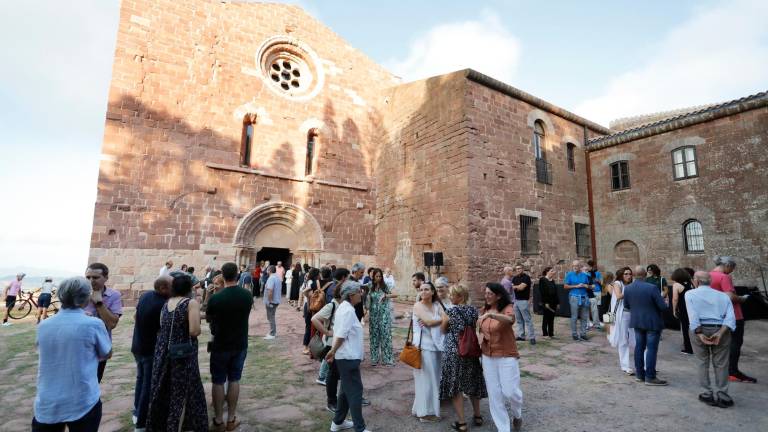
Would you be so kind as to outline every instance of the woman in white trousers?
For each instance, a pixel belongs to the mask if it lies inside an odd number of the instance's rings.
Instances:
[[[630,350],[634,348],[634,344],[635,338],[633,329],[629,327],[630,319],[630,312],[624,309],[623,301],[624,295],[624,288],[633,281],[633,271],[628,267],[623,267],[616,272],[616,280],[611,287],[611,309],[615,314],[614,322],[611,326],[608,335],[608,340],[610,344],[618,349],[620,368],[628,375],[634,375],[630,358]]]
[[[441,324],[448,322],[448,317],[438,297],[434,286],[428,282],[423,282],[420,288],[420,301],[414,305],[412,318],[414,331],[413,344],[421,348],[421,369],[413,369],[415,389],[415,394],[412,413],[423,422],[432,422],[439,421],[440,409],[439,391],[441,368],[441,356],[444,336]]]
[[[500,283],[487,283],[485,291],[485,306],[478,321],[482,340],[481,344],[483,373],[488,393],[491,415],[498,432],[510,432],[510,410],[512,415],[512,426],[516,432],[522,428],[522,408],[523,396],[520,384],[519,357],[513,327],[515,320],[514,310],[507,292]]]

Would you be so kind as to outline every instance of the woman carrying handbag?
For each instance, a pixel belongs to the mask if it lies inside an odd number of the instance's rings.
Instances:
[[[420,289],[420,301],[414,305],[412,320],[414,332],[413,344],[420,347],[421,353],[421,367],[413,370],[415,389],[415,395],[412,410],[412,414],[419,418],[421,422],[439,422],[440,406],[439,390],[444,333],[442,327],[443,323],[448,321],[448,316],[438,298],[434,286],[428,282],[422,282]]]
[[[192,431],[196,432],[209,431],[206,400],[199,371],[197,337],[200,333],[200,307],[198,301],[188,298],[192,285],[191,278],[185,274],[174,278],[171,288],[171,297],[163,308],[161,314],[161,324],[155,349],[150,400],[146,431]]]

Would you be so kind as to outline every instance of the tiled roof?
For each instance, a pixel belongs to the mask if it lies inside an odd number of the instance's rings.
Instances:
[[[710,105],[698,110],[691,111],[654,122],[642,125],[609,135],[595,138],[588,141],[587,150],[592,151],[655,135],[736,114],[758,108],[768,106],[768,90],[749,96],[718,104]]]

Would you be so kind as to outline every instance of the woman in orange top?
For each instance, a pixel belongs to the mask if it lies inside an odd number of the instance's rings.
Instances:
[[[520,375],[518,361],[519,356],[513,329],[515,318],[513,307],[508,294],[500,283],[487,283],[485,291],[485,306],[478,321],[482,338],[481,344],[483,373],[488,391],[489,403],[492,418],[499,432],[510,432],[509,414],[506,407],[507,403],[511,406],[514,430],[519,430],[522,426],[522,406],[523,396],[520,386]]]

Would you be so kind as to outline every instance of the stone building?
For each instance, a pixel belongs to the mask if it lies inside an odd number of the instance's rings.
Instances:
[[[703,258],[721,250],[761,263],[766,261],[766,112],[766,94],[618,133],[471,69],[405,84],[300,9],[290,5],[211,1],[123,0],[109,98],[89,260],[109,264],[112,286],[133,293],[148,288],[167,258],[201,268],[230,260],[252,264],[258,260],[347,265],[357,261],[392,268],[402,292],[408,292],[409,275],[423,268],[422,252],[442,251],[446,260],[440,271],[479,290],[482,282],[498,278],[502,265],[525,261],[534,274],[546,265],[568,263],[571,259],[596,257],[611,270],[627,254],[641,262],[656,261],[667,269],[679,262],[704,266]],[[700,178],[677,181],[662,182],[662,175],[642,173],[644,169],[663,171],[659,159],[688,144],[695,148]],[[704,255],[681,253],[681,222],[699,220],[704,233]],[[611,191],[610,173],[616,161],[630,161],[632,189]],[[640,210],[631,216],[610,212],[617,199]],[[738,271],[745,283],[756,284],[757,270]],[[688,212],[671,217],[665,208]],[[653,146],[655,159],[643,150]],[[742,152],[736,160],[727,153]]]

